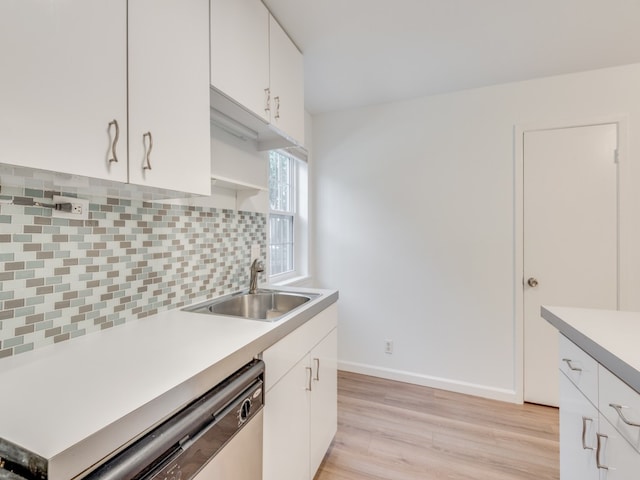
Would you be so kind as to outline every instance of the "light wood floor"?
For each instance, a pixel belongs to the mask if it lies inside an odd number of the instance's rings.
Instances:
[[[559,478],[558,409],[530,404],[516,405],[340,371],[338,381],[338,432],[315,480],[433,480],[437,479],[476,480],[542,480]]]

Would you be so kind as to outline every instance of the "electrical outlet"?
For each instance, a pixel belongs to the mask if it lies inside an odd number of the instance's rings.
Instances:
[[[388,339],[384,341],[384,352],[387,354],[393,354],[393,340]]]
[[[55,209],[51,212],[53,217],[83,220],[89,218],[89,200],[84,199],[54,195],[53,198],[53,204],[58,205],[71,204],[70,211]]]

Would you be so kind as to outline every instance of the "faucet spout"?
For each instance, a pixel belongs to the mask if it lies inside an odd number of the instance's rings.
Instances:
[[[257,279],[258,273],[264,272],[264,266],[262,262],[259,262],[257,258],[252,261],[250,272],[250,279],[249,294],[253,294],[256,293],[257,287]]]

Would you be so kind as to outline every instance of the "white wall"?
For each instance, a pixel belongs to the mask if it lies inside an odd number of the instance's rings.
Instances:
[[[622,308],[640,310],[640,227],[640,200],[633,187],[640,184],[640,64],[629,66],[484,88],[313,117],[314,166],[315,274],[317,285],[340,289],[339,357],[341,368],[505,400],[518,401],[521,375],[518,367],[519,346],[515,294],[522,278],[515,279],[515,179],[514,126],[532,124],[569,125],[613,115],[628,114],[630,128],[627,155],[621,167],[621,246]],[[394,340],[394,355],[383,353],[384,339]]]

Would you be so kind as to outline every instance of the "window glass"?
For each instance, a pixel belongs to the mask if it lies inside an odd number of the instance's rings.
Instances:
[[[293,257],[293,217],[285,215],[272,214],[270,217],[270,231],[271,235],[270,244],[270,275],[276,275],[288,272],[294,270]]]
[[[295,177],[294,173],[295,165],[294,160],[289,156],[277,151],[272,151],[270,155],[269,186],[270,208],[269,223],[269,233],[270,275],[277,275],[293,271],[295,267],[294,260],[295,196]]]

